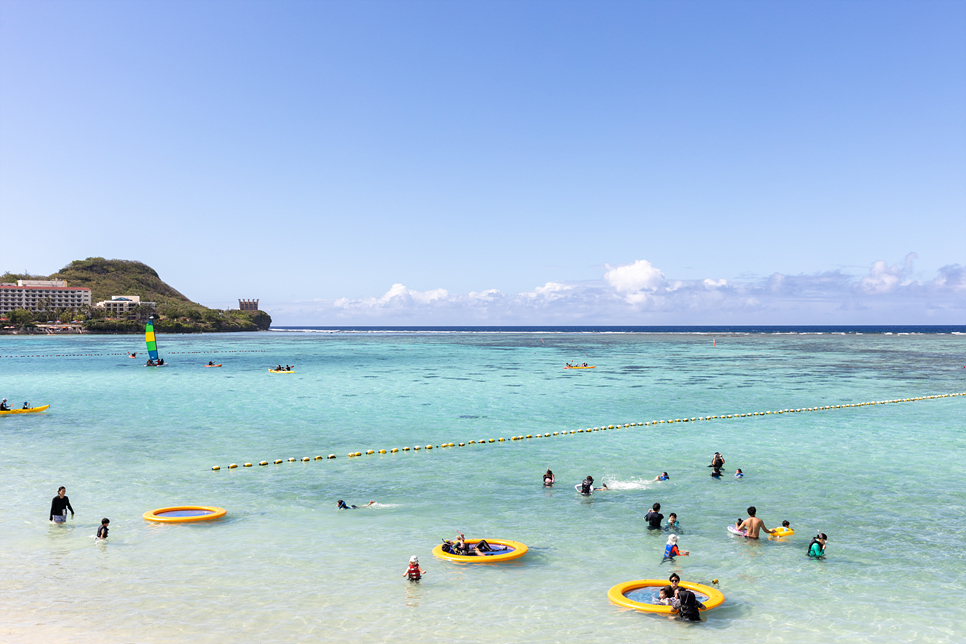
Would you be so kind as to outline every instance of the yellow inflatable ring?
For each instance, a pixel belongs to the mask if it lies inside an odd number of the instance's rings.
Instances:
[[[638,602],[627,598],[624,594],[638,589],[652,587],[660,588],[670,584],[667,580],[644,579],[625,582],[614,586],[608,591],[608,599],[615,604],[638,611],[670,615],[676,611],[671,606]],[[719,606],[724,602],[725,597],[719,590],[700,584],[681,581],[678,585],[707,597],[707,599],[698,598],[705,607],[701,610],[710,610]]]
[[[510,552],[499,554],[480,556],[467,556],[450,554],[442,550],[442,544],[438,545],[433,549],[432,554],[438,558],[467,563],[495,563],[508,561],[522,557],[528,552],[528,546],[522,543],[510,540],[496,539],[485,539],[489,544],[513,548]],[[471,545],[479,542],[482,539],[466,539],[464,543]]]
[[[176,506],[156,509],[144,513],[143,518],[148,521],[164,523],[184,523],[213,520],[223,517],[227,512],[225,508],[206,506]]]
[[[793,529],[782,526],[773,529],[772,534],[768,537],[785,537],[794,535],[795,531]]]

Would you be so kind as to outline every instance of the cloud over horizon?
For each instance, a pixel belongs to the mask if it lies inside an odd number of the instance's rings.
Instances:
[[[418,291],[396,282],[380,297],[304,301],[267,307],[277,324],[322,325],[610,325],[805,324],[962,324],[966,315],[966,267],[956,263],[943,266],[931,280],[913,279],[916,253],[908,253],[901,263],[873,262],[865,275],[850,275],[841,270],[795,275],[775,273],[765,278],[731,281],[721,278],[669,280],[661,269],[644,259],[618,266],[606,265],[601,279],[584,282],[550,282],[523,293],[508,294],[496,289],[455,295],[442,288]]]

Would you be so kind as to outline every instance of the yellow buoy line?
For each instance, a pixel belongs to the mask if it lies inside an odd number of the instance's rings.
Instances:
[[[474,440],[456,443],[451,442],[432,445],[373,450],[350,452],[347,457],[352,458],[378,454],[382,455],[426,451],[472,445],[480,445],[556,437],[641,426],[745,418],[762,417],[795,413],[823,411],[888,404],[912,402],[961,396],[966,396],[966,392],[960,392],[907,398],[799,408],[706,416],[701,416],[606,425],[591,428],[512,436],[508,439],[504,437]],[[263,460],[257,463],[258,466],[278,465],[299,462],[308,463],[313,461],[332,460],[337,458],[334,453],[325,457],[318,455],[313,458],[308,457],[280,459],[269,461]],[[240,466],[236,463],[230,463],[226,469],[235,469]],[[252,462],[244,462],[241,467],[250,468],[254,466]],[[218,464],[210,468],[216,472],[222,469]]]

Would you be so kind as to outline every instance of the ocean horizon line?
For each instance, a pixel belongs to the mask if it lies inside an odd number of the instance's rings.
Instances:
[[[873,334],[889,335],[966,334],[966,325],[419,325],[401,326],[324,325],[274,325],[268,330],[276,332],[359,333],[464,333],[563,334],[682,334],[686,335],[735,334],[747,335],[766,334],[772,335]]]

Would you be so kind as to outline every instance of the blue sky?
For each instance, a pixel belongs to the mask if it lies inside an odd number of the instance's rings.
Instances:
[[[0,4],[0,270],[51,273],[74,259],[95,256],[143,260],[188,297],[211,306],[228,307],[240,297],[259,298],[278,324],[705,324],[966,323],[966,4],[959,2],[10,2]]]

